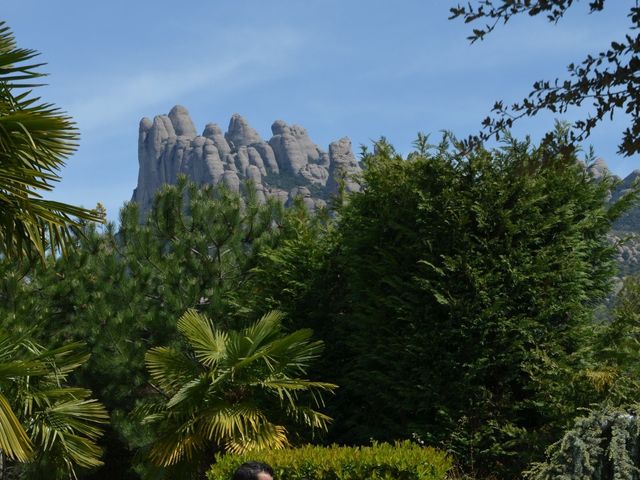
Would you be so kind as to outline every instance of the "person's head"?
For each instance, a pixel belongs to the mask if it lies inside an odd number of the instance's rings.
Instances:
[[[273,480],[273,469],[267,464],[255,461],[251,461],[242,464],[234,473],[232,480]]]

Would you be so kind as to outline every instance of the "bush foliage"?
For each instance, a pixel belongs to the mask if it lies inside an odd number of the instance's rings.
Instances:
[[[625,409],[606,407],[600,410],[591,412],[588,416],[576,419],[574,426],[565,433],[564,437],[549,448],[547,461],[535,465],[525,476],[530,480],[553,480],[576,479],[605,480],[636,480],[640,478],[640,420],[638,416],[638,405]]]
[[[614,179],[594,180],[559,131],[555,143],[536,146],[511,139],[500,148],[462,155],[448,136],[435,148],[421,135],[408,158],[401,157],[384,141],[364,157],[363,189],[338,206],[337,216],[308,214],[300,204],[286,210],[276,201],[259,204],[249,191],[245,199],[223,189],[181,183],[161,188],[147,222],[141,225],[135,204],[123,208],[120,228],[88,226],[71,254],[34,265],[12,262],[0,263],[0,312],[10,327],[39,323],[38,340],[47,345],[73,340],[85,340],[93,356],[77,378],[95,391],[111,411],[112,427],[105,436],[105,467],[94,478],[161,478],[139,462],[145,449],[157,440],[149,425],[142,426],[127,414],[158,391],[144,370],[144,352],[158,344],[182,351],[186,347],[175,330],[175,319],[189,308],[214,320],[219,331],[241,330],[269,310],[283,310],[285,332],[311,328],[327,347],[308,375],[340,386],[325,412],[335,419],[326,437],[312,437],[293,422],[283,422],[293,445],[320,442],[359,445],[416,437],[451,454],[467,473],[507,478],[516,478],[531,461],[543,461],[545,448],[559,439],[579,409],[604,400],[620,406],[638,397],[638,304],[635,284],[627,282],[611,322],[598,323],[593,310],[610,293],[615,265],[607,236],[612,223],[637,195],[636,189],[614,205],[606,201]]]
[[[428,480],[443,480],[452,466],[452,459],[443,452],[429,447],[424,447],[408,441],[393,444],[381,443],[366,447],[344,447],[333,445],[328,447],[308,446],[299,448],[238,455],[221,455],[208,473],[208,480],[227,480],[233,477],[233,472],[243,463],[252,460],[262,461],[273,467],[275,476],[279,480],[354,480],[377,479]]]
[[[559,128],[554,142],[538,146],[508,138],[501,148],[461,154],[450,136],[433,148],[421,135],[412,154],[403,159],[386,141],[378,142],[374,153],[364,155],[363,191],[352,195],[340,212],[332,233],[304,248],[295,243],[280,244],[262,284],[271,289],[269,307],[286,311],[295,328],[312,327],[328,346],[316,377],[341,385],[328,409],[335,420],[328,441],[351,445],[408,438],[415,432],[426,442],[452,452],[465,469],[480,475],[517,476],[529,462],[543,459],[545,447],[558,439],[577,410],[607,398],[625,399],[638,391],[622,379],[602,385],[601,379],[610,371],[623,372],[631,359],[598,353],[603,326],[594,322],[594,307],[609,294],[615,268],[612,245],[606,240],[612,222],[634,198],[635,192],[611,207],[606,201],[614,179],[594,180],[566,141],[566,132]],[[297,288],[295,297],[282,296],[288,285],[313,285],[310,289]]]

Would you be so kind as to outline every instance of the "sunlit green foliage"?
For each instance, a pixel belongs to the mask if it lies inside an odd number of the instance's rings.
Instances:
[[[166,186],[159,192],[147,222],[141,225],[136,205],[131,204],[122,209],[120,227],[87,225],[73,250],[63,257],[49,257],[45,265],[5,262],[0,277],[0,309],[13,326],[36,323],[42,326],[38,331],[40,341],[52,346],[68,340],[85,340],[93,356],[76,377],[84,384],[89,385],[110,410],[113,428],[107,432],[106,460],[111,475],[120,478],[136,478],[132,472],[125,473],[135,461],[132,457],[133,448],[148,444],[148,431],[139,427],[128,415],[138,400],[154,393],[144,366],[144,353],[155,345],[171,345],[178,341],[175,325],[176,319],[190,308],[217,319],[216,328],[242,328],[269,310],[262,299],[262,285],[252,281],[252,271],[260,263],[260,253],[268,247],[274,248],[296,230],[295,223],[306,215],[298,208],[286,211],[280,203],[273,201],[260,206],[251,195],[244,199],[227,191],[209,186],[202,189],[182,181],[178,186]]]
[[[440,451],[405,441],[392,444],[379,443],[363,447],[340,447],[335,445],[328,447],[307,446],[295,449],[255,452],[243,455],[227,455],[219,456],[215,464],[208,473],[208,480],[229,480],[239,465],[250,460],[262,461],[273,467],[275,476],[279,480],[303,480],[307,479],[322,480],[365,480],[369,479],[444,480],[452,465],[452,460]]]
[[[77,132],[72,120],[51,104],[41,103],[40,99],[31,95],[31,89],[40,86],[32,82],[45,75],[36,71],[42,64],[30,63],[38,52],[18,48],[10,30],[4,22],[0,22],[0,253],[6,265],[3,283],[6,304],[0,334],[0,478],[57,479],[75,477],[77,469],[99,467],[101,450],[96,443],[102,432],[101,425],[108,421],[104,406],[90,398],[90,390],[68,386],[68,376],[88,359],[88,355],[78,352],[79,343],[69,343],[62,347],[47,349],[29,339],[31,321],[14,322],[16,310],[30,307],[30,302],[21,306],[17,294],[28,283],[29,265],[18,266],[9,260],[27,257],[44,259],[46,253],[64,252],[83,221],[102,220],[99,212],[43,199],[42,193],[52,190],[64,161],[76,148]]]
[[[34,253],[44,257],[46,251],[65,250],[73,233],[80,226],[79,219],[95,221],[103,219],[98,212],[42,198],[42,192],[53,190],[53,184],[60,180],[58,173],[65,159],[75,151],[78,133],[72,120],[51,104],[41,103],[39,98],[31,95],[31,90],[39,85],[34,82],[45,75],[37,70],[44,64],[30,63],[38,52],[17,47],[13,34],[7,25],[0,21],[0,252],[12,256]]]
[[[139,408],[144,422],[152,426],[155,434],[148,454],[154,463],[166,467],[185,462],[193,463],[196,472],[203,464],[203,459],[213,460],[212,453],[220,451],[239,453],[263,449],[280,449],[289,445],[287,423],[299,423],[315,429],[326,430],[330,418],[313,408],[323,406],[322,392],[332,391],[336,385],[308,380],[304,377],[311,362],[319,356],[323,343],[311,340],[311,330],[299,330],[288,334],[284,332],[281,323],[282,313],[270,312],[253,324],[239,331],[217,329],[209,319],[191,309],[181,317],[177,327],[187,346],[184,352],[168,347],[155,347],[147,352],[145,359],[154,384],[161,395]],[[311,406],[300,397],[310,395]]]
[[[597,388],[606,394],[605,400],[610,404],[621,405],[637,403],[640,396],[640,333],[640,276],[629,276],[624,279],[621,289],[616,296],[611,313],[611,318],[606,320],[600,327],[598,337],[593,346],[594,355],[598,360],[598,366],[586,373]]]
[[[477,150],[465,157],[446,142],[432,148],[422,135],[407,160],[398,156],[387,142],[378,142],[374,152],[365,154],[364,191],[350,195],[335,216],[311,216],[299,206],[287,211],[277,202],[262,205],[214,187],[201,188],[185,183],[161,189],[149,218],[143,225],[133,204],[122,209],[122,228],[87,226],[74,253],[33,267],[5,263],[0,288],[0,307],[14,325],[40,321],[47,342],[86,338],[94,356],[78,378],[95,389],[113,412],[114,429],[108,433],[108,477],[137,478],[129,467],[143,458],[131,458],[136,448],[153,449],[155,435],[172,422],[152,414],[142,428],[127,413],[163,389],[144,372],[144,353],[151,347],[165,344],[170,351],[183,352],[186,345],[175,332],[175,319],[189,309],[214,320],[217,332],[240,331],[271,309],[284,310],[286,331],[312,327],[327,346],[308,375],[340,385],[327,410],[335,419],[327,439],[356,444],[416,437],[450,451],[468,472],[509,476],[517,474],[532,460],[541,459],[545,447],[556,440],[578,408],[598,401],[623,402],[635,396],[635,324],[633,296],[621,304],[611,325],[594,321],[593,307],[609,294],[615,266],[606,236],[612,223],[636,193],[611,207],[605,201],[613,180],[593,181],[559,133],[555,140],[540,147],[513,140],[496,150]],[[224,449],[220,438],[195,435],[212,442]],[[279,424],[291,429],[294,423],[283,419]],[[312,440],[301,432],[296,442]]]
[[[554,480],[577,479],[602,480],[637,480],[640,476],[640,422],[638,406],[626,409],[608,407],[593,411],[587,416],[577,418],[570,429],[565,433],[561,440],[551,446],[547,452],[547,461],[535,464],[524,476],[530,480]]]
[[[0,328],[0,455],[6,456],[0,466],[0,479],[10,474],[11,478],[38,479],[64,479],[74,477],[77,469],[98,467],[103,464],[100,460],[101,451],[96,442],[102,434],[101,424],[107,423],[108,417],[103,405],[90,397],[91,393],[88,389],[69,386],[67,382],[68,376],[85,362],[89,356],[79,349],[80,345],[71,343],[59,348],[49,350],[29,340],[26,335],[10,334]]]

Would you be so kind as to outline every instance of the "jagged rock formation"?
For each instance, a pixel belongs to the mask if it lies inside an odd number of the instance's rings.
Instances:
[[[218,125],[211,123],[206,125],[202,135],[198,134],[186,108],[177,105],[166,115],[157,116],[152,120],[144,118],[140,121],[138,150],[139,168],[138,184],[131,199],[139,204],[142,216],[150,209],[156,190],[162,185],[175,183],[181,173],[199,185],[222,183],[232,190],[239,191],[244,182],[251,182],[256,190],[258,200],[263,201],[268,197],[274,197],[288,203],[300,196],[310,210],[326,205],[331,196],[337,193],[341,182],[347,192],[358,190],[359,186],[353,178],[362,170],[352,152],[351,143],[347,137],[330,144],[328,152],[323,151],[312,142],[304,128],[277,120],[271,126],[273,137],[266,142],[239,114],[232,115],[227,132],[223,133]]]
[[[343,138],[330,144],[327,152],[322,150],[312,142],[304,128],[277,120],[271,125],[272,137],[267,142],[238,113],[232,116],[225,134],[217,124],[210,123],[205,126],[203,133],[199,136],[186,108],[176,105],[167,115],[156,116],[153,121],[145,117],[140,121],[138,150],[139,168],[138,186],[134,191],[132,200],[138,202],[143,217],[150,207],[156,190],[162,185],[175,183],[179,174],[183,174],[198,184],[223,184],[237,192],[246,181],[252,183],[260,201],[273,196],[288,204],[299,196],[310,210],[326,205],[331,196],[337,193],[341,184],[347,192],[360,190],[355,178],[362,169],[353,154],[350,139]],[[640,272],[640,206],[630,210],[615,223],[610,239],[616,247],[622,275]],[[624,194],[640,176],[640,170],[636,170],[620,181],[609,200],[614,201]],[[604,160],[599,159],[585,168],[596,178],[611,174]]]
[[[613,226],[613,230],[609,235],[609,239],[617,250],[617,260],[620,267],[620,276],[639,273],[640,269],[640,205],[632,208],[618,219]],[[594,178],[598,179],[604,176],[612,176],[619,182],[615,189],[610,193],[609,201],[616,201],[629,191],[640,175],[640,170],[635,170],[623,179],[612,174],[603,158],[597,160],[588,166],[587,170]]]

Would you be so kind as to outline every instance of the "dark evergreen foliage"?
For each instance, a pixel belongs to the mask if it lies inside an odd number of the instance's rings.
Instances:
[[[270,255],[272,280],[276,278],[272,298],[277,298],[278,285],[299,285],[297,301],[284,299],[274,305],[295,312],[296,327],[311,325],[327,343],[327,351],[320,376],[341,386],[330,407],[336,422],[329,439],[352,444],[417,437],[431,444],[445,446],[471,471],[511,476],[541,454],[579,407],[614,394],[610,384],[601,390],[596,378],[603,373],[604,360],[594,355],[594,345],[603,326],[593,323],[593,307],[609,293],[615,267],[606,235],[614,219],[634,197],[609,208],[605,201],[613,180],[594,181],[567,146],[565,132],[559,132],[554,141],[539,147],[511,140],[495,152],[479,149],[464,157],[444,142],[433,152],[422,135],[417,143],[418,150],[403,160],[385,141],[376,145],[375,153],[365,155],[364,191],[353,195],[341,212],[336,230],[313,238],[305,248],[293,242]]]
[[[640,276],[629,276],[624,279],[622,287],[616,296],[612,311],[611,318],[602,325],[597,340],[593,346],[594,354],[599,364],[598,368],[587,373],[599,389],[607,392],[606,400],[608,404],[619,405],[625,405],[637,403],[640,392],[640,329]]]
[[[609,294],[615,266],[606,236],[612,222],[637,195],[635,191],[613,206],[605,201],[613,180],[594,181],[567,146],[566,132],[561,132],[541,148],[512,140],[493,152],[478,148],[465,156],[444,141],[435,149],[420,135],[414,152],[403,160],[385,140],[377,144],[373,153],[365,153],[364,191],[353,195],[339,208],[337,217],[310,215],[299,205],[286,212],[279,203],[260,204],[212,187],[201,189],[185,183],[161,190],[147,223],[141,224],[134,204],[122,209],[122,228],[87,226],[75,252],[63,258],[49,258],[47,265],[3,264],[0,307],[14,327],[36,322],[42,325],[42,343],[84,338],[94,355],[80,377],[111,409],[113,426],[105,449],[109,464],[93,478],[135,478],[135,447],[149,444],[150,436],[127,413],[155,390],[144,373],[143,355],[148,348],[161,343],[182,350],[174,322],[188,307],[216,319],[216,329],[240,329],[275,307],[287,312],[286,325],[290,330],[312,327],[326,344],[326,353],[309,376],[341,385],[328,407],[335,420],[327,440],[355,444],[411,438],[448,449],[468,472],[509,477],[516,475],[532,460],[540,460],[546,446],[556,441],[579,407],[603,400],[616,404],[637,397],[637,313],[633,282],[629,280],[611,324],[595,322],[593,312],[597,302]],[[292,441],[322,440],[292,431]]]
[[[42,343],[57,345],[60,340],[85,340],[92,354],[87,366],[77,375],[82,384],[90,386],[110,410],[113,430],[109,432],[106,457],[110,459],[109,471],[98,472],[95,478],[113,478],[114,461],[121,464],[117,474],[118,478],[136,478],[131,470],[131,448],[148,443],[147,433],[128,416],[137,401],[155,392],[148,380],[144,365],[144,353],[157,344],[174,345],[178,340],[175,325],[178,317],[191,308],[217,319],[217,328],[239,328],[265,311],[254,312],[250,299],[259,296],[250,281],[250,273],[257,263],[259,252],[268,245],[274,247],[288,230],[286,217],[297,210],[286,213],[281,203],[274,201],[260,206],[251,193],[244,199],[223,189],[196,186],[182,181],[178,186],[166,186],[159,192],[148,221],[140,225],[136,205],[128,204],[121,210],[121,227],[87,225],[75,248],[66,257],[50,257],[44,265],[4,264],[0,291],[0,306],[13,327],[37,324]]]

